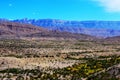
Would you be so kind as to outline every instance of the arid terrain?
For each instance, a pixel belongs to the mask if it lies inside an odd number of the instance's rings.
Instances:
[[[66,32],[61,32],[56,30],[50,31],[49,30],[31,25],[15,23],[11,22],[1,22],[0,25],[0,80],[120,80],[120,45],[119,40],[120,42],[120,38],[119,36],[115,37],[111,37],[102,39],[94,37],[89,35],[81,34],[77,34]]]
[[[25,78],[25,75],[29,76],[30,79],[30,74],[27,75],[26,69],[27,70],[32,74],[34,74],[34,69],[35,70],[39,71],[36,76],[39,78],[37,78],[33,79],[36,80],[49,80],[50,77],[54,79],[50,79],[51,80],[72,80],[85,79],[93,74],[103,70],[107,70],[107,68],[111,67],[117,64],[119,64],[120,60],[120,46],[119,42],[116,41],[111,43],[111,42],[104,40],[91,41],[85,40],[19,40],[11,39],[13,40],[3,39],[5,40],[0,40],[0,56],[1,54],[0,61],[0,77],[1,79],[6,78],[8,78],[8,74],[9,74],[11,79],[16,80],[14,79],[21,75],[23,75]],[[120,71],[118,71],[117,71],[115,76],[113,76],[116,80],[119,80],[120,78]],[[21,70],[24,70],[24,73],[16,73],[18,69],[18,72]],[[103,80],[109,80],[103,77],[102,78],[99,78]],[[39,77],[38,76],[39,73],[41,73],[41,77]],[[107,75],[109,79],[110,78],[111,80],[111,76]],[[97,79],[90,78],[90,80],[95,80]],[[21,80],[26,80],[24,79],[18,79]],[[118,70],[120,69],[119,65],[118,67],[119,69]],[[33,70],[33,73],[32,72],[31,70]],[[83,71],[83,72],[81,71],[82,69]],[[43,73],[44,75],[44,76],[42,75]],[[36,75],[32,76],[34,77]],[[108,71],[111,73],[109,70]],[[45,77],[44,79],[42,78]],[[45,75],[46,73],[46,77]]]

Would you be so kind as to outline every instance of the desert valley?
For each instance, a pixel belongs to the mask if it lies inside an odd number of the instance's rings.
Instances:
[[[0,3],[0,80],[120,80],[120,0],[1,0]]]
[[[34,25],[26,23],[22,23],[11,21],[1,20],[0,23],[0,80],[120,80],[120,36],[104,36],[100,37],[81,33],[77,33],[66,31],[54,30],[50,30],[41,26]]]

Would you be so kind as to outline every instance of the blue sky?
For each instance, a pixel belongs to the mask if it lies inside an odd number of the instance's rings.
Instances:
[[[35,18],[36,19],[53,19],[70,20],[80,20],[78,21],[85,20],[120,20],[120,0],[1,0],[0,5],[0,18],[15,19],[27,18],[31,19]]]

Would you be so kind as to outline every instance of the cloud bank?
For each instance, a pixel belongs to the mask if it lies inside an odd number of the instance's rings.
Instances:
[[[120,0],[92,0],[97,2],[101,5],[100,6],[104,7],[107,12],[120,12]]]

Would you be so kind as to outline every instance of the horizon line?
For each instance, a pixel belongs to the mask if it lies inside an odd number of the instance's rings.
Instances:
[[[120,20],[103,20],[99,19],[101,20],[96,19],[96,20],[95,19],[93,20],[88,19],[90,20],[75,20],[67,19],[63,19],[51,18],[18,18],[14,19],[4,18],[0,18],[0,20],[10,20],[8,21],[19,20],[25,19],[28,20],[34,20],[32,19],[37,20],[57,20],[66,21],[120,21]]]

